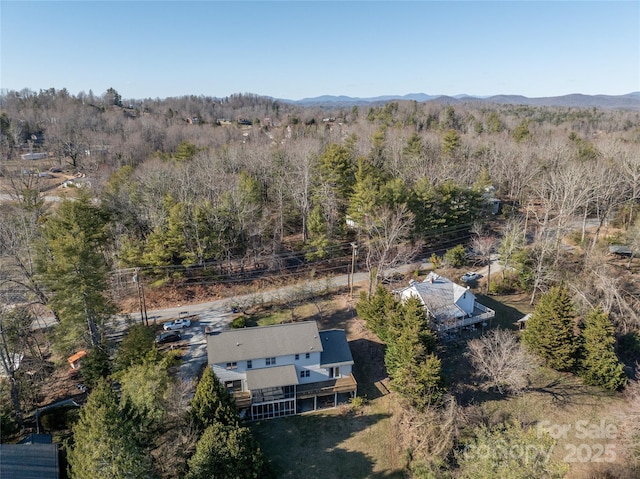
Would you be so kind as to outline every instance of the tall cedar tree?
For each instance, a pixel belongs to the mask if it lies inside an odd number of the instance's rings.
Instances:
[[[626,384],[627,378],[624,372],[624,367],[616,355],[614,347],[615,343],[614,328],[607,313],[599,307],[587,315],[582,327],[583,347],[583,355],[580,365],[580,373],[586,384],[602,387],[608,390],[618,390]]]
[[[226,426],[220,423],[215,423],[208,426],[196,446],[196,451],[189,461],[189,471],[185,478],[190,479],[205,479],[214,478],[237,479],[266,479],[271,477],[265,457],[251,433],[250,428],[234,426]]]
[[[47,218],[43,228],[43,239],[39,246],[36,261],[37,269],[50,293],[49,305],[57,314],[61,322],[56,329],[56,344],[61,351],[70,352],[76,347],[87,345],[95,347],[100,343],[104,323],[115,311],[113,305],[108,296],[108,283],[109,267],[103,253],[108,241],[107,231],[108,215],[100,208],[92,204],[87,195],[81,195],[76,201],[63,201],[55,214]]]
[[[357,313],[366,323],[368,328],[372,330],[380,339],[386,342],[390,338],[389,334],[392,324],[398,323],[399,305],[390,292],[380,284],[373,295],[368,300],[366,292],[362,292],[359,301],[356,306]]]
[[[531,317],[528,321],[522,336],[523,341],[531,350],[542,358],[548,366],[559,371],[569,371],[576,368],[579,343],[575,333],[576,315],[574,305],[566,287],[552,287],[550,291],[542,296]]]
[[[346,212],[347,203],[355,180],[354,169],[349,148],[336,144],[330,144],[319,158],[317,175],[316,180],[318,185],[314,199],[314,204],[321,205],[326,219],[328,240],[333,240],[343,232],[344,226],[344,216]]]
[[[195,424],[201,431],[213,424],[220,424],[226,426],[238,426],[238,414],[233,400],[218,378],[216,377],[211,368],[207,367],[204,371],[202,377],[199,382],[193,399],[191,403],[191,416]]]
[[[356,308],[359,315],[376,334],[386,343],[385,362],[391,381],[392,387],[410,402],[417,409],[438,404],[444,391],[444,385],[441,369],[441,363],[435,354],[435,338],[429,328],[429,323],[420,301],[416,298],[411,298],[403,304],[396,301],[391,293],[380,285],[369,301],[363,292]]]
[[[68,461],[70,466],[72,479],[100,479],[129,478],[134,479],[151,477],[152,466],[150,457],[135,439],[135,427],[119,406],[116,394],[105,381],[100,381],[88,398],[87,402],[80,412],[80,418],[73,428],[74,444],[68,451]]]

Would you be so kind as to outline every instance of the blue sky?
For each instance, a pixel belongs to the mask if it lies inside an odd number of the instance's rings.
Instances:
[[[45,2],[0,0],[0,87],[11,90],[65,88],[74,94],[83,91],[101,94],[112,86],[125,98],[160,98],[193,94],[220,97],[246,92],[294,100],[327,94],[366,97],[407,93],[492,95],[517,94],[534,97],[574,93],[618,95],[640,90],[640,1],[546,1],[450,2],[332,1],[234,1],[108,1]]]

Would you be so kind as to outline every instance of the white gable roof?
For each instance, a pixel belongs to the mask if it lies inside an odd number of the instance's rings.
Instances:
[[[472,313],[475,297],[468,288],[459,285],[431,271],[424,281],[420,283],[415,282],[410,286],[399,292],[405,297],[411,295],[418,297],[433,318],[437,320],[443,320],[462,317]]]

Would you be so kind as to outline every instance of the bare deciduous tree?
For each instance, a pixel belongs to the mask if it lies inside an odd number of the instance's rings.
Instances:
[[[505,280],[505,273],[511,266],[511,261],[516,253],[523,248],[525,244],[525,240],[522,235],[523,225],[523,220],[519,217],[510,217],[506,222],[500,243],[499,249],[500,255],[500,260],[502,264],[502,279]]]
[[[487,264],[488,268],[486,286],[486,292],[488,295],[490,288],[491,264],[491,256],[495,251],[498,244],[497,238],[490,236],[476,236],[472,241],[472,248],[482,259],[483,264]]]
[[[402,451],[409,451],[414,461],[419,462],[423,461],[427,463],[442,460],[451,449],[459,434],[458,428],[460,423],[460,409],[453,398],[450,398],[443,408],[427,408],[419,412],[411,407],[403,407],[398,413],[393,415],[394,432],[396,436],[396,442]]]
[[[365,260],[370,277],[369,296],[374,291],[380,279],[388,269],[407,262],[416,254],[418,248],[407,241],[413,226],[414,217],[406,205],[400,204],[393,208],[383,207],[376,208],[374,213],[365,217],[364,226],[362,233],[363,245],[365,252]]]
[[[495,388],[502,394],[506,392],[517,394],[526,389],[529,383],[529,373],[537,367],[537,359],[522,347],[514,331],[502,329],[495,329],[479,339],[474,339],[468,342],[468,350],[466,354],[478,375],[487,379],[484,387]]]

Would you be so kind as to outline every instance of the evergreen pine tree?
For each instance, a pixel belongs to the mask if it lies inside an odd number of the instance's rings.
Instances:
[[[523,341],[531,350],[542,358],[549,367],[561,371],[570,371],[577,365],[578,339],[574,332],[576,321],[576,314],[573,303],[566,287],[553,287],[549,292],[542,296],[527,324],[522,336]]]
[[[199,382],[193,399],[191,403],[191,416],[194,422],[199,429],[203,430],[212,424],[217,423],[227,426],[238,426],[238,414],[233,400],[220,381],[208,366],[203,373],[202,377]]]
[[[88,345],[94,347],[100,344],[104,324],[115,310],[108,295],[109,287],[108,281],[109,267],[104,254],[108,241],[107,229],[109,217],[104,210],[92,204],[91,200],[87,194],[82,194],[74,201],[63,201],[54,215],[47,218],[42,229],[42,240],[39,244],[36,262],[38,273],[49,291],[50,297],[48,304],[57,314],[60,320],[55,332],[56,347],[62,352],[69,353],[79,346]]]
[[[208,426],[196,446],[196,450],[189,462],[189,471],[185,478],[190,479],[205,479],[214,478],[237,479],[265,479],[270,477],[267,462],[263,454],[248,428],[235,426],[225,426],[219,423],[215,423]]]
[[[396,324],[400,322],[399,316],[400,306],[391,293],[380,284],[373,295],[368,300],[366,292],[362,292],[360,299],[356,307],[357,312],[360,318],[364,320],[369,328],[383,341],[388,341],[390,334],[391,324]]]
[[[151,476],[152,466],[150,457],[136,440],[134,427],[119,407],[117,396],[106,381],[101,380],[89,396],[87,402],[80,412],[80,418],[73,428],[74,444],[68,451],[68,458],[72,479],[85,479],[142,478]]]
[[[586,316],[582,330],[583,344],[583,355],[580,366],[580,373],[586,384],[603,387],[608,390],[616,390],[622,388],[628,381],[623,369],[623,365],[618,358],[614,349],[615,342],[614,329],[607,313],[599,307]]]
[[[311,211],[308,220],[309,239],[308,243],[310,250],[306,255],[306,259],[311,261],[323,258],[328,256],[330,248],[332,245],[327,233],[327,226],[322,207],[320,205],[316,205]]]

